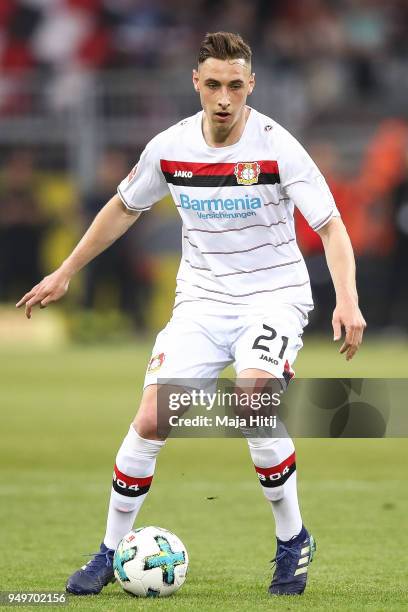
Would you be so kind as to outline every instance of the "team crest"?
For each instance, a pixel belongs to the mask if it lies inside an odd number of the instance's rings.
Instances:
[[[238,184],[245,185],[249,185],[256,184],[261,170],[258,162],[240,162],[235,165],[234,171],[236,178]]]
[[[152,372],[156,371],[161,367],[163,363],[165,358],[165,354],[164,353],[160,353],[160,354],[153,356],[150,361],[147,370],[148,372]]]

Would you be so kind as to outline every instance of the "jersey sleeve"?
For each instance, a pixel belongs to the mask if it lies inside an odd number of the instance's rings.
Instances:
[[[285,136],[281,150],[281,154],[279,162],[279,170],[282,189],[304,216],[311,228],[316,231],[323,227],[331,218],[340,215],[330,190],[323,176],[317,166],[302,146],[295,138],[285,131]]]
[[[148,143],[146,147],[142,153],[138,162],[131,171],[129,175],[121,181],[117,190],[120,197],[125,206],[130,210],[135,211],[144,211],[148,210],[168,193],[168,186],[160,168],[160,152],[158,144],[158,136]]]

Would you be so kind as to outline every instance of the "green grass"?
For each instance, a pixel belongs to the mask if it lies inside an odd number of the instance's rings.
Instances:
[[[408,490],[406,482],[407,440],[297,440],[299,490],[304,520],[317,538],[318,551],[309,573],[309,584],[304,597],[297,599],[271,599],[265,591],[271,576],[268,560],[274,556],[274,528],[272,516],[255,477],[244,440],[171,440],[161,453],[153,487],[139,517],[138,524],[157,524],[176,532],[187,545],[191,561],[187,583],[174,597],[164,600],[136,600],[124,594],[117,585],[108,586],[99,597],[70,599],[69,608],[81,610],[218,610],[222,611],[287,610],[403,610],[408,606],[406,561],[408,545],[406,525]],[[144,368],[151,344],[85,348],[72,347],[56,350],[11,349],[0,353],[1,369],[0,521],[1,527],[0,590],[62,590],[67,576],[84,562],[83,553],[95,551],[104,532],[105,518],[114,455],[138,405]],[[297,376],[405,376],[408,351],[402,344],[367,343],[355,361],[346,364],[332,345],[310,340],[296,363]]]

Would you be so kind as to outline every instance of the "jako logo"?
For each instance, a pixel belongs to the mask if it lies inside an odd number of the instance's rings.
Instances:
[[[257,197],[249,198],[247,195],[243,198],[231,199],[220,199],[222,198],[204,200],[192,199],[186,194],[180,194],[180,203],[182,208],[186,209],[190,209],[198,211],[220,211],[245,210],[259,208],[261,207],[261,199]]]
[[[173,176],[177,178],[177,177],[186,178],[192,178],[193,176],[193,172],[191,171],[176,170]]]

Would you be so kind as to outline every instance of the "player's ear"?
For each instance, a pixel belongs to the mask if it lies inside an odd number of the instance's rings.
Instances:
[[[192,74],[193,85],[196,92],[199,92],[199,78],[198,71],[197,69],[193,69]]]
[[[249,82],[248,95],[250,95],[252,93],[255,86],[255,73],[251,73],[249,80]]]

